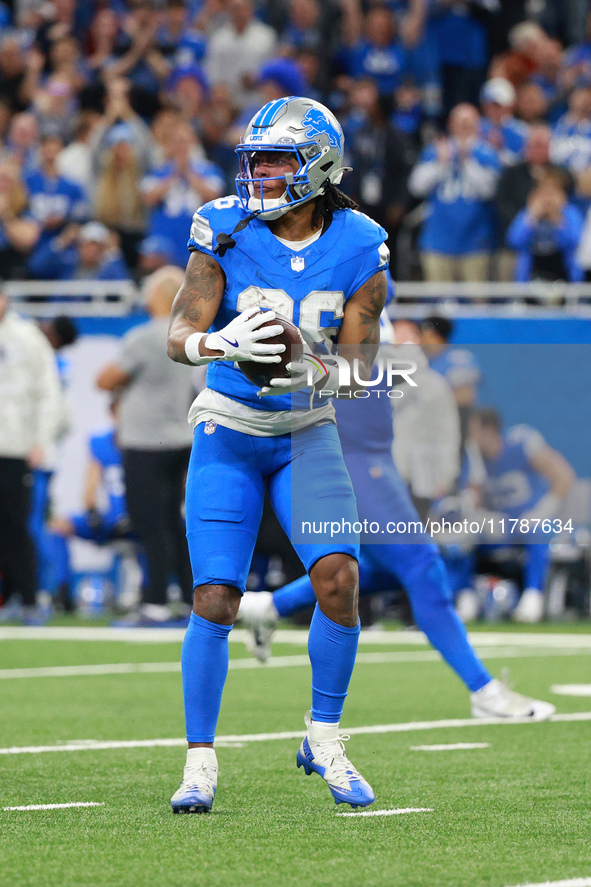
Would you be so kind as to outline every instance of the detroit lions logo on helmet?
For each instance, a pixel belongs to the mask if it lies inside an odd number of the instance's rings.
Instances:
[[[302,124],[306,127],[305,134],[307,138],[312,138],[325,133],[328,137],[330,147],[337,149],[338,156],[341,157],[341,134],[337,128],[321,111],[316,108],[309,108],[302,120]]]

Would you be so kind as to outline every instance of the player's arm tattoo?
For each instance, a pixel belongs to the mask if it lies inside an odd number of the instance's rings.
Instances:
[[[183,283],[176,296],[171,311],[168,342],[168,354],[174,360],[185,363],[189,362],[186,356],[184,347],[187,337],[196,331],[206,332],[212,324],[220,304],[225,284],[225,278],[219,263],[210,256],[195,250],[190,256]]]
[[[380,315],[384,307],[387,295],[387,280],[384,272],[377,272],[362,285],[346,303],[343,323],[338,341],[338,353],[351,363],[355,360],[358,371],[358,377],[366,380],[370,379],[380,340]]]
[[[380,335],[380,316],[385,304],[387,293],[387,285],[385,273],[378,273],[370,278],[358,292],[363,292],[364,298],[359,307],[359,314],[360,322],[365,334],[359,343],[363,345],[379,345]]]

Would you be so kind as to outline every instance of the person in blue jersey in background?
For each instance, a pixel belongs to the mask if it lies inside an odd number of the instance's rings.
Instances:
[[[516,99],[515,89],[510,81],[500,77],[495,77],[485,83],[480,94],[480,99],[483,116],[482,115],[480,136],[496,150],[503,164],[512,165],[522,160],[528,136],[528,126],[513,116]]]
[[[89,455],[84,486],[84,511],[64,518],[56,516],[49,522],[49,529],[55,536],[53,572],[54,588],[63,594],[65,605],[72,605],[70,597],[72,574],[67,539],[75,537],[101,544],[112,541],[133,538],[126,504],[122,454],[117,439],[117,416],[120,395],[116,394],[109,405],[114,426],[91,435],[88,444]]]
[[[530,718],[543,721],[555,712],[554,706],[517,694],[492,677],[471,646],[464,627],[454,609],[452,592],[441,554],[429,535],[420,528],[420,518],[392,458],[394,436],[391,405],[394,404],[394,430],[396,423],[396,405],[400,400],[390,398],[387,383],[383,380],[362,400],[336,397],[335,402],[338,433],[357,500],[359,519],[369,525],[376,523],[380,530],[362,534],[359,570],[360,596],[390,591],[400,583],[408,596],[415,622],[470,691],[471,709],[474,717]],[[269,657],[272,636],[278,621],[314,603],[314,591],[307,575],[274,592],[246,592],[242,599],[239,614],[252,630],[252,652],[263,662]],[[384,312],[382,316],[380,358],[393,357],[408,366],[408,361],[418,361],[415,344],[393,347],[392,327]],[[391,521],[401,529],[398,543],[394,535],[386,542],[382,531]],[[397,391],[404,397],[405,386]]]
[[[271,101],[253,117],[238,150],[237,194],[208,203],[195,213],[188,245],[191,251],[184,282],[172,308],[168,355],[184,364],[208,364],[207,388],[199,394],[188,415],[196,431],[188,474],[186,501],[187,535],[194,575],[194,607],[183,646],[182,663],[188,750],[183,782],[171,801],[173,812],[201,812],[211,809],[217,784],[217,764],[213,743],[228,665],[228,635],[238,611],[260,523],[265,487],[282,526],[295,543],[296,550],[311,578],[318,602],[310,630],[309,651],[312,668],[312,709],[305,717],[307,732],[297,754],[297,765],[324,778],[336,802],[366,807],[376,799],[370,786],[346,757],[338,730],[358,645],[358,536],[350,532],[324,538],[304,534],[304,521],[330,516],[356,523],[355,499],[341,453],[330,399],[318,397],[320,387],[338,390],[339,366],[317,361],[311,350],[290,367],[291,376],[274,379],[260,390],[241,373],[239,363],[246,360],[266,364],[279,362],[286,346],[265,341],[281,332],[279,324],[261,326],[281,313],[298,326],[309,348],[336,343],[358,357],[360,378],[368,380],[379,339],[379,318],[387,296],[385,230],[353,208],[352,202],[335,187],[342,178],[344,141],[340,124],[326,107],[308,98],[293,97]]]
[[[53,239],[63,233],[68,223],[79,223],[85,221],[89,214],[89,206],[87,197],[78,183],[71,181],[60,174],[57,165],[57,158],[64,146],[60,136],[48,135],[41,140],[39,168],[26,174],[25,183],[29,197],[29,210],[31,217],[40,225],[40,236],[29,262],[28,269],[31,275],[38,276],[35,263],[38,255],[46,250]]]
[[[470,462],[467,467],[466,484],[476,489],[486,526],[492,519],[493,541],[482,546],[484,553],[503,558],[510,552],[523,552],[523,592],[512,616],[515,621],[526,623],[540,622],[544,613],[544,589],[550,562],[549,533],[537,531],[543,521],[550,522],[560,515],[562,505],[574,481],[574,472],[564,457],[556,450],[550,447],[538,431],[525,424],[515,425],[503,431],[500,415],[492,408],[483,408],[474,412],[469,421],[470,440],[478,449],[469,448]],[[464,612],[476,615],[477,603],[474,592],[468,588],[474,569],[477,551],[473,551],[448,562],[454,591],[459,592],[458,605]],[[517,525],[510,533],[511,521],[517,519],[530,523]],[[530,532],[520,532],[519,526],[530,527]],[[501,532],[503,519],[505,533]]]
[[[425,279],[429,281],[483,281],[487,279],[491,253],[496,240],[496,219],[492,201],[501,169],[501,162],[495,150],[480,138],[480,115],[473,105],[460,104],[451,112],[448,123],[449,137],[437,140],[435,144],[425,148],[411,174],[408,185],[412,195],[426,200],[429,211],[420,234],[421,258]]]

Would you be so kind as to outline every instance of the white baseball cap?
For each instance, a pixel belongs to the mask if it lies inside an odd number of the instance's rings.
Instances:
[[[500,77],[496,77],[487,81],[482,88],[480,97],[482,102],[489,102],[498,104],[504,107],[511,107],[515,104],[516,94],[514,87],[509,80]]]
[[[109,229],[101,223],[95,221],[93,222],[89,222],[80,228],[79,237],[80,242],[97,242],[103,244],[108,244],[110,239]]]

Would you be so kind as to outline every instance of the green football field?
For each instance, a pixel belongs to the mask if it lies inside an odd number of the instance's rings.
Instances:
[[[473,636],[481,654],[496,676],[508,667],[513,688],[556,703],[558,719],[542,724],[489,724],[470,720],[467,691],[417,634],[404,631],[365,633],[341,728],[352,731],[347,753],[376,790],[377,800],[366,816],[335,805],[323,780],[295,768],[295,755],[303,730],[303,714],[309,706],[310,675],[303,631],[281,632],[269,666],[253,663],[234,629],[230,669],[218,731],[219,786],[212,814],[173,817],[168,800],[180,781],[184,761],[182,700],[179,664],[181,633],[119,632],[98,628],[0,629],[0,885],[151,887],[218,885],[222,887],[290,887],[294,885],[399,885],[405,887],[493,887],[573,881],[573,887],[591,886],[591,631],[580,626],[532,631],[478,631]],[[6,809],[63,804],[88,805],[45,809]]]

